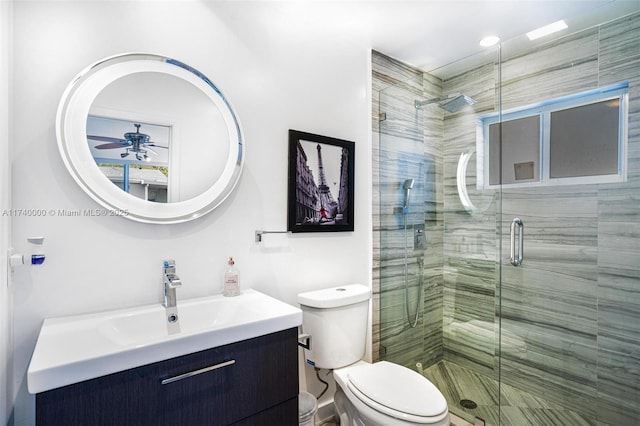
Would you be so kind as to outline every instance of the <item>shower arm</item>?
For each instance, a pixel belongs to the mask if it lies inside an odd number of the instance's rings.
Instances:
[[[440,102],[449,99],[453,97],[454,96],[441,96],[443,97],[439,97],[423,101],[421,101],[415,100],[414,104],[416,109],[419,109],[424,106],[427,105]]]

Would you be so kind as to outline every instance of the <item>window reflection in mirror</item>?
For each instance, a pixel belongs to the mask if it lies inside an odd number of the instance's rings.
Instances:
[[[89,115],[87,121],[87,139],[91,153],[100,171],[113,183],[125,192],[142,199],[149,201],[166,203],[168,199],[169,153],[169,144],[172,127]]]

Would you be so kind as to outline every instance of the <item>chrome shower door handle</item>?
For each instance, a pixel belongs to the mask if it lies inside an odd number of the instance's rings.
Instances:
[[[523,249],[524,229],[524,225],[521,219],[516,217],[512,220],[510,231],[510,263],[514,266],[520,266],[523,260]],[[518,229],[518,252],[516,258],[515,236],[516,226]]]

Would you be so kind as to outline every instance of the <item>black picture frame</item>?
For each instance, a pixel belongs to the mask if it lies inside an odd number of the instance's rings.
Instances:
[[[289,130],[288,187],[288,211],[287,230],[291,232],[337,232],[354,230],[354,190],[355,142],[294,130]]]

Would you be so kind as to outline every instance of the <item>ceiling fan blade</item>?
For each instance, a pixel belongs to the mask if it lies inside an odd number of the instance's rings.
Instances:
[[[121,144],[121,146],[125,146],[129,144],[129,142],[123,139],[119,138],[91,135],[87,135],[87,139],[106,142],[117,143]]]
[[[148,143],[144,145],[148,147],[150,146],[154,146],[152,147],[159,148],[168,149],[168,147],[166,146],[156,145],[155,143],[151,142],[152,143]]]
[[[100,149],[110,149],[123,148],[127,146],[128,146],[128,144],[112,143],[109,143],[105,144],[97,145],[93,148]]]

